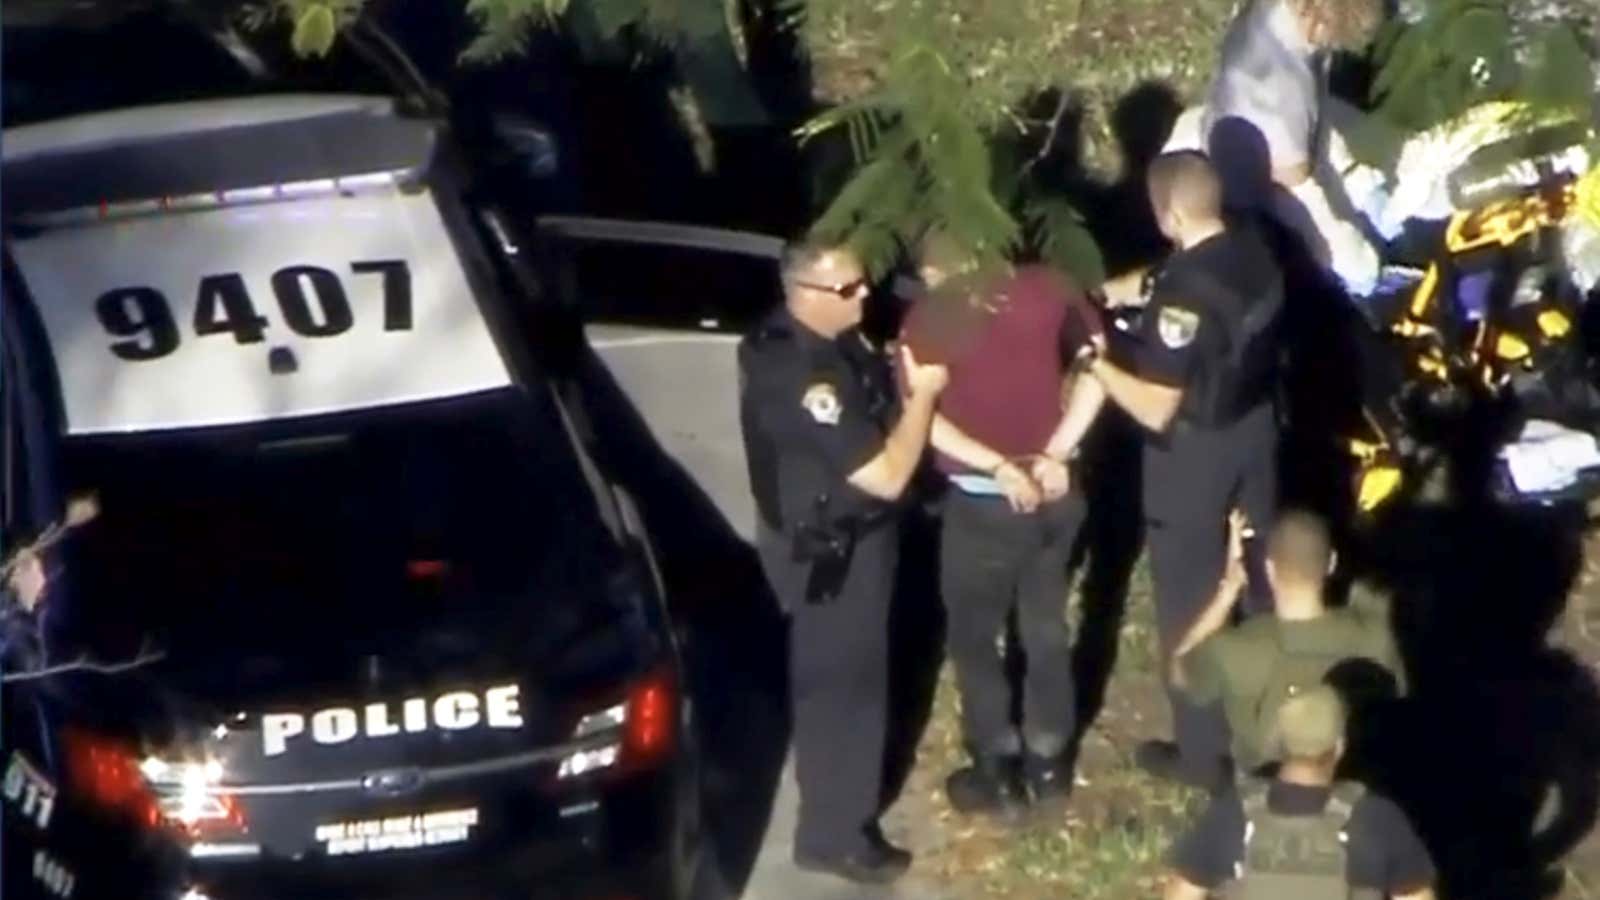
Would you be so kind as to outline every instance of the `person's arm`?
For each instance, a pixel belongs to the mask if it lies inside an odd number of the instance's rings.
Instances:
[[[1212,798],[1190,827],[1175,841],[1168,854],[1168,875],[1163,894],[1164,900],[1203,900],[1223,887],[1234,875],[1235,866],[1239,859],[1247,827],[1242,806],[1235,791],[1230,788]]]
[[[848,483],[864,493],[883,500],[894,501],[900,498],[917,470],[930,433],[936,402],[947,381],[947,369],[943,366],[917,364],[909,346],[901,346],[909,391],[900,418],[888,435],[881,451],[847,476]]]
[[[1311,181],[1312,169],[1309,161],[1302,161],[1288,165],[1274,168],[1271,173],[1272,180],[1279,185],[1292,192],[1302,189],[1306,182]]]
[[[1224,571],[1210,603],[1175,648],[1174,656],[1184,655],[1224,625],[1235,602],[1247,583],[1247,571],[1244,558],[1244,539],[1249,526],[1242,511],[1234,510],[1228,516],[1227,556]]]
[[[1209,893],[1205,888],[1190,883],[1180,875],[1174,873],[1168,877],[1163,895],[1163,900],[1207,900]]]
[[[1103,387],[1107,395],[1141,425],[1154,432],[1164,432],[1175,416],[1182,402],[1183,390],[1143,379],[1128,372],[1102,355],[1097,355],[1090,364],[1088,370]]]
[[[1008,462],[1006,457],[966,433],[942,414],[935,412],[932,422],[930,440],[931,445],[941,453],[973,470],[991,475]]]
[[[1223,629],[1245,585],[1245,580],[1241,577],[1225,576],[1209,604],[1182,639],[1175,649],[1171,660],[1169,678],[1174,687],[1184,691],[1190,688],[1186,665],[1189,657],[1209,639]]]
[[[1048,441],[1043,451],[1045,456],[1060,462],[1069,460],[1092,426],[1104,406],[1107,396],[1106,390],[1095,377],[1068,376],[1065,393],[1063,419]]]
[[[1247,583],[1247,575],[1243,555],[1243,536],[1247,526],[1242,513],[1235,511],[1229,515],[1229,529],[1228,558],[1224,572],[1210,602],[1176,645],[1171,662],[1170,679],[1174,685],[1183,688],[1186,682],[1184,663],[1187,656],[1226,625],[1233,608]]]

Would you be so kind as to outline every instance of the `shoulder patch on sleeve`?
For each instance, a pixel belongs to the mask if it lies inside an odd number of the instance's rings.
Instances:
[[[1158,311],[1157,328],[1159,337],[1163,344],[1172,350],[1181,349],[1192,343],[1198,331],[1200,320],[1198,313],[1182,307],[1174,306],[1164,306]]]
[[[815,382],[807,388],[800,403],[818,424],[835,426],[839,423],[842,411],[842,404],[833,385],[823,382]]]

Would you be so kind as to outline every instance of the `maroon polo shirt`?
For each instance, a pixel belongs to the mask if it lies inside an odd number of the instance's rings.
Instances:
[[[1063,274],[1043,266],[1021,266],[988,292],[989,310],[980,309],[960,298],[935,293],[919,300],[907,316],[903,338],[921,362],[945,362],[951,375],[937,410],[970,437],[1011,458],[1041,452],[1063,418],[1061,390],[1064,371],[1060,339],[1069,304],[1082,301],[1082,291]],[[937,453],[937,468],[950,475],[968,471],[966,466]]]

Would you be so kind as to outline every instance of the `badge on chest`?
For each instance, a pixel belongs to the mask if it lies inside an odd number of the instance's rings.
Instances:
[[[842,405],[837,392],[831,384],[823,383],[816,383],[807,388],[800,403],[819,425],[835,426],[839,423],[842,412]]]

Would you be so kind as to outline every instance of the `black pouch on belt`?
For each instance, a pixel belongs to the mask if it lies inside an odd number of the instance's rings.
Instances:
[[[792,554],[794,561],[808,566],[805,600],[811,604],[826,603],[836,599],[842,589],[855,551],[858,523],[849,518],[830,518],[827,514],[828,499],[824,494],[817,498],[810,518],[796,527],[793,533]]]

